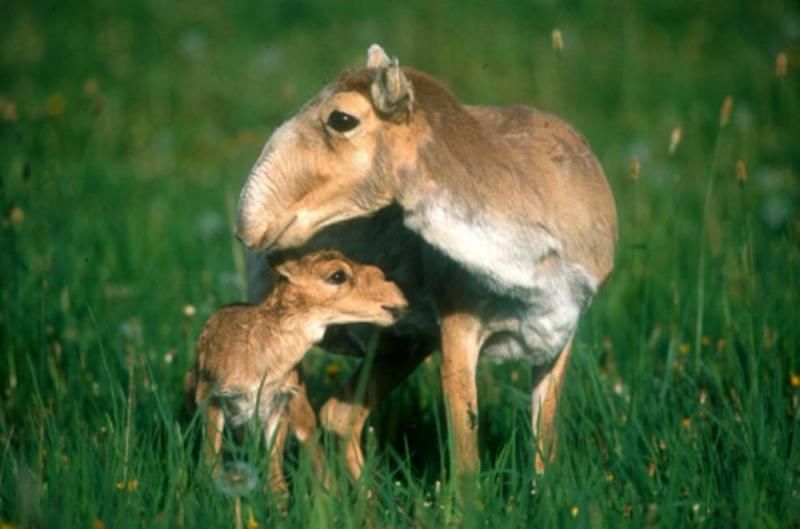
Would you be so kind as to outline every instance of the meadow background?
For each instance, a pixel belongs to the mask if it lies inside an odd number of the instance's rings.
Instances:
[[[350,485],[328,443],[328,462],[337,477],[332,488],[322,489],[304,454],[292,448],[287,465],[294,490],[288,509],[259,486],[243,498],[243,521],[250,527],[682,527],[800,527],[800,6],[795,2],[471,1],[336,4],[318,0],[254,2],[3,2],[0,6],[0,527],[233,527],[233,504],[197,465],[198,420],[181,412],[181,377],[192,360],[193,342],[203,321],[219,304],[244,298],[241,247],[230,233],[238,191],[269,133],[344,68],[362,66],[368,44],[379,41],[394,56],[441,79],[466,103],[526,103],[561,115],[583,131],[601,160],[616,196],[621,228],[616,271],[582,322],[564,390],[559,456],[531,495],[528,370],[524,365],[480,366],[481,491],[460,509],[447,474],[447,437],[435,355],[374,414],[366,440],[369,468],[362,484]],[[306,358],[318,401],[345,379],[353,362],[314,351]],[[260,469],[259,448],[251,443],[235,455]],[[554,49],[553,29],[560,30],[563,49]]]

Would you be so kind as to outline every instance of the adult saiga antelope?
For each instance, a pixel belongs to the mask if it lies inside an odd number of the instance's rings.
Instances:
[[[462,477],[478,470],[476,365],[479,357],[526,359],[533,368],[532,423],[538,446],[535,464],[539,472],[553,452],[554,417],[572,341],[580,316],[612,270],[617,234],[616,207],[603,171],[585,139],[562,119],[526,106],[463,106],[440,82],[422,72],[400,67],[378,45],[369,47],[366,68],[344,72],[271,135],[240,194],[236,234],[254,253],[249,260],[251,301],[259,300],[270,288],[265,254],[290,249],[338,248],[353,259],[381,267],[403,290],[411,304],[410,314],[386,342],[393,350],[377,357],[364,399],[355,400],[352,381],[320,409],[322,426],[343,436],[350,470],[358,476],[363,461],[358,439],[367,415],[379,399],[412,371],[431,349],[415,350],[405,344],[441,339],[441,379],[455,442],[455,472]],[[307,409],[302,392],[291,407],[295,414]],[[349,333],[358,339],[360,328]]]

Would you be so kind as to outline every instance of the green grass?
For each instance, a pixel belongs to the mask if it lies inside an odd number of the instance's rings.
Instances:
[[[440,77],[466,102],[531,104],[566,117],[585,133],[606,169],[617,199],[621,229],[616,271],[582,322],[563,394],[559,456],[531,494],[532,472],[528,410],[530,374],[524,365],[480,366],[482,475],[476,496],[458,509],[448,474],[447,434],[435,356],[375,412],[364,440],[368,453],[364,482],[351,486],[329,441],[327,461],[336,478],[330,490],[322,488],[305,455],[292,447],[287,462],[294,493],[286,515],[260,486],[243,501],[260,527],[498,527],[799,527],[800,512],[800,378],[800,301],[800,8],[793,2],[669,3],[555,3],[411,2],[331,8],[326,1],[298,2],[215,2],[64,5],[52,2],[2,2],[0,22],[0,404],[0,522],[15,527],[233,527],[233,501],[219,492],[198,463],[199,421],[181,412],[181,376],[192,360],[192,343],[204,319],[221,303],[243,298],[240,249],[230,231],[237,193],[269,132],[345,67],[361,65],[367,45],[377,40],[402,61]],[[317,403],[343,380],[351,363],[314,352],[307,359]],[[565,49],[556,56],[549,39],[555,26],[563,32]],[[250,444],[238,455],[261,469],[258,447]],[[727,124],[721,126],[719,109],[727,95],[735,101]],[[788,55],[788,75],[775,77],[777,53]],[[679,126],[681,143],[670,153],[670,135]],[[736,181],[738,160],[746,165],[747,182]],[[637,180],[629,178],[632,157],[641,164]],[[196,317],[183,315],[187,303],[197,307]]]

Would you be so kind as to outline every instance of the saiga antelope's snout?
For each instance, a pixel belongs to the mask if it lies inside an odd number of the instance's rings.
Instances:
[[[407,177],[415,166],[418,131],[413,130],[410,121],[413,93],[410,82],[395,60],[391,62],[381,50],[370,55],[368,68],[359,72],[345,73],[336,81],[324,89],[294,117],[279,127],[270,138],[250,174],[240,195],[236,234],[251,249],[276,250],[301,246],[324,227],[346,220],[371,214],[392,203],[394,199],[394,183],[401,167]],[[390,157],[386,146],[393,146]]]

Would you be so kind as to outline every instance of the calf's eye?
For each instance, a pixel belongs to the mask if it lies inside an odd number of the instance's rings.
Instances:
[[[331,284],[338,285],[343,284],[347,279],[347,274],[342,270],[337,270],[329,276],[326,281]]]
[[[360,124],[359,120],[355,117],[349,114],[334,109],[328,117],[327,121],[327,125],[338,132],[347,132],[352,130]]]

